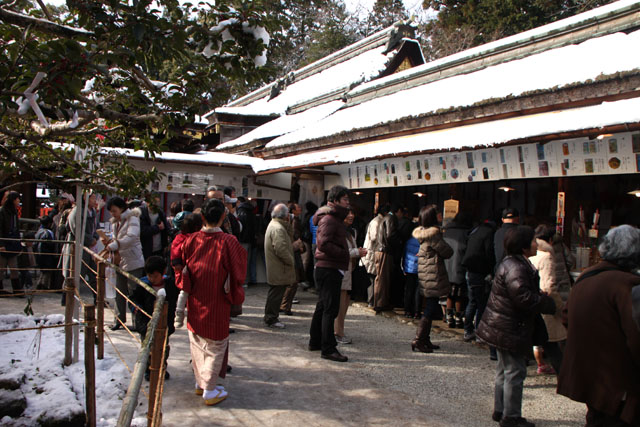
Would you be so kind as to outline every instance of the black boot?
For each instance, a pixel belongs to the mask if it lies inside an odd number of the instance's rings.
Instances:
[[[455,328],[456,324],[456,321],[454,315],[454,310],[452,309],[447,309],[446,317],[446,321],[448,324],[449,328]]]
[[[432,353],[433,349],[427,345],[428,341],[431,324],[431,320],[425,317],[420,320],[417,330],[416,334],[416,338],[412,341],[411,345],[412,351],[417,351],[425,353]]]
[[[441,346],[435,345],[430,341],[430,334],[432,323],[431,319],[427,319],[426,334],[426,346],[432,350],[436,350],[441,348],[439,347]]]

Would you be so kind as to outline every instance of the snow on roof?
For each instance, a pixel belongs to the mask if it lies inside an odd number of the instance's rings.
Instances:
[[[528,92],[544,89],[551,89],[594,79],[601,75],[607,75],[640,68],[640,55],[630,54],[637,51],[640,44],[640,30],[630,34],[618,33],[588,40],[578,45],[572,45],[550,50],[521,59],[489,67],[472,73],[454,76],[374,99],[349,108],[342,109],[315,124],[277,138],[270,142],[266,147],[278,147],[365,128],[431,113],[445,109],[470,106],[484,100],[523,95]]]
[[[409,80],[414,76],[423,74],[431,70],[437,70],[448,64],[456,63],[463,59],[476,57],[507,47],[521,44],[548,35],[557,35],[560,31],[570,28],[574,28],[600,19],[638,4],[639,0],[622,0],[561,20],[485,44],[418,66],[403,71],[359,86],[349,93],[354,97],[362,92],[385,86],[396,81]]]
[[[393,54],[383,54],[386,48],[385,46],[379,46],[334,66],[289,85],[277,96],[269,101],[267,96],[245,106],[235,107],[231,106],[214,109],[216,113],[221,113],[251,115],[269,115],[273,114],[284,115],[288,107],[340,89],[347,91],[351,84],[369,81],[377,76],[385,69]]]
[[[640,122],[640,98],[613,102],[607,102],[594,106],[538,114],[463,126],[402,137],[292,156],[279,159],[271,159],[256,167],[258,172],[290,167],[310,166],[335,163],[349,163],[362,160],[405,153],[431,151],[443,151],[478,146],[490,146],[519,139],[584,129],[592,129],[619,124]]]
[[[258,158],[242,155],[205,151],[201,151],[194,154],[183,153],[165,152],[156,154],[155,159],[163,161],[190,162],[208,164],[214,164],[227,165],[230,167],[252,167],[260,165],[264,160]],[[145,159],[145,152],[141,150],[135,150],[120,148],[102,148],[104,152],[114,151],[123,154],[130,158],[137,159]]]
[[[216,149],[224,149],[245,144],[261,139],[282,135],[303,128],[309,124],[314,123],[324,118],[333,113],[345,105],[343,101],[332,101],[296,114],[288,115],[284,115],[279,118],[269,122],[235,139],[219,145]]]

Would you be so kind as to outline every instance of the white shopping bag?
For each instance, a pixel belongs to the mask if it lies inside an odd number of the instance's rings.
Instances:
[[[116,290],[115,292],[117,272],[111,267],[107,267],[105,270],[105,298],[110,299],[114,299],[116,296]]]

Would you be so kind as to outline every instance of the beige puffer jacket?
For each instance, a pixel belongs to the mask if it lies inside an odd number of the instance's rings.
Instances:
[[[375,248],[377,247],[378,233],[379,226],[384,218],[384,216],[377,214],[370,222],[367,228],[367,231],[363,247],[368,251],[366,256],[362,258],[361,262],[366,269],[368,274],[376,275],[377,274],[375,262]]]
[[[450,258],[453,254],[453,250],[450,245],[446,243],[439,227],[433,227],[425,228],[421,226],[413,230],[412,234],[420,243],[420,249],[418,253],[418,276],[423,295],[426,297],[440,297],[448,295],[451,286],[449,282],[444,260]]]
[[[109,220],[113,223],[114,235],[114,241],[107,246],[110,251],[119,251],[121,258],[120,267],[125,271],[132,271],[144,267],[144,260],[140,238],[140,223],[139,218],[141,214],[140,209],[137,208],[133,209],[127,209],[121,213],[120,221],[116,221],[114,217]]]
[[[559,272],[563,271],[564,267],[560,268],[558,267],[553,247],[547,242],[540,239],[535,239],[538,246],[537,254],[529,259],[538,271],[540,278],[540,289],[548,294],[552,297],[557,307],[562,307],[563,303],[559,291],[559,282],[560,284]],[[567,331],[562,322],[562,310],[557,310],[555,315],[542,314],[549,337],[549,342],[558,342],[566,339],[567,335]]]

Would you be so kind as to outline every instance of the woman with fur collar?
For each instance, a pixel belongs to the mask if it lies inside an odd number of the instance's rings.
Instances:
[[[125,271],[136,277],[140,278],[144,276],[144,260],[140,238],[140,216],[141,212],[138,208],[129,209],[125,201],[119,197],[113,197],[108,202],[106,207],[112,216],[111,221],[113,228],[113,238],[108,241],[102,241],[106,249],[112,254],[118,252],[121,258],[119,266]],[[116,295],[116,315],[118,319],[110,329],[115,330],[126,324],[126,299],[120,294],[131,295],[136,285],[122,275],[117,275],[116,287],[119,292]]]
[[[432,321],[442,319],[442,311],[439,304],[440,297],[447,296],[451,287],[443,259],[450,258],[453,254],[453,248],[444,240],[443,235],[438,225],[442,218],[435,205],[428,205],[421,209],[419,215],[419,222],[420,226],[415,229],[412,234],[420,243],[420,248],[418,254],[418,277],[422,296],[426,297],[425,302],[424,314],[417,329],[416,337],[411,344],[412,350],[430,354],[435,349],[439,349],[439,346],[432,344],[430,340],[430,333]]]
[[[540,289],[553,298],[557,307],[562,307],[563,303],[559,290],[561,278],[564,271],[564,266],[557,263],[553,243],[556,228],[542,224],[535,229],[535,235],[537,246],[537,251],[535,256],[528,258],[539,272],[540,280]],[[542,314],[549,337],[548,342],[544,347],[544,357],[540,347],[534,345],[534,355],[538,365],[537,374],[559,373],[562,357],[562,352],[567,335],[567,331],[562,322],[561,310],[557,310],[554,315]],[[545,357],[549,360],[551,367],[544,362]]]

